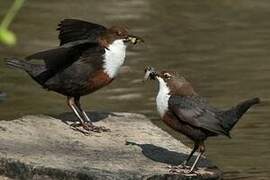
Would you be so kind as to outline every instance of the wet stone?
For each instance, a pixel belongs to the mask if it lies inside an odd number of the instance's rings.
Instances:
[[[0,126],[0,171],[1,177],[8,179],[43,179],[47,180],[56,179],[74,180],[93,179],[103,180],[110,179],[136,179],[162,180],[165,179],[175,180],[190,179],[220,179],[222,174],[220,170],[206,159],[202,159],[199,164],[199,168],[192,174],[187,174],[183,171],[169,173],[169,166],[178,165],[188,156],[190,149],[164,131],[152,124],[151,121],[144,116],[139,114],[125,113],[113,113],[91,112],[89,115],[96,125],[103,126],[112,130],[110,132],[96,133],[86,136],[71,129],[67,124],[77,118],[71,113],[65,113],[55,117],[41,115],[35,116],[25,116],[16,120],[8,121],[2,120]],[[191,159],[194,161],[195,157]]]

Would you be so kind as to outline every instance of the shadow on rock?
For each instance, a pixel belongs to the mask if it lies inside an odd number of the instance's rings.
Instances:
[[[88,117],[90,118],[92,122],[97,122],[102,120],[105,119],[110,116],[121,117],[121,115],[117,115],[117,114],[109,112],[87,112]],[[73,122],[78,121],[78,120],[74,113],[72,112],[66,112],[58,115],[52,116],[55,118],[59,119],[66,124],[68,124],[68,122]]]
[[[187,154],[181,153],[175,151],[171,151],[165,148],[153,145],[154,144],[139,144],[134,142],[126,141],[126,145],[134,145],[138,146],[142,149],[142,153],[148,158],[154,161],[164,163],[171,165],[180,165],[188,156]],[[201,159],[198,164],[199,167],[208,167],[213,166],[208,162],[205,160],[207,159]],[[193,163],[195,159],[194,155],[189,163]]]

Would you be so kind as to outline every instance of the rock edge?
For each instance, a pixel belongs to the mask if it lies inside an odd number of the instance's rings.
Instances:
[[[168,179],[174,180],[191,179],[221,179],[222,175],[221,171],[205,159],[198,165],[205,168],[201,168],[196,172],[200,175],[168,174],[168,165],[176,165],[181,163],[191,150],[174,138],[151,123],[151,121],[144,116],[139,114],[125,113],[111,113],[93,112],[88,115],[94,120],[96,125],[101,125],[111,129],[111,132],[101,133],[95,133],[89,136],[82,135],[81,133],[73,131],[67,124],[75,118],[72,113],[67,113],[54,117],[41,115],[35,116],[25,116],[19,119],[8,121],[3,120],[0,124],[0,174],[15,179],[62,179],[73,180],[96,179],[139,179],[159,180]]]

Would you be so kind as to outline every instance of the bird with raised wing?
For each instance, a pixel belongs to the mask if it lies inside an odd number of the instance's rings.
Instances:
[[[111,83],[116,77],[125,60],[127,43],[129,42],[133,44],[144,41],[140,38],[129,34],[126,28],[119,26],[114,26],[109,28],[96,24],[80,20],[72,19],[67,19],[60,22],[59,27],[58,26],[59,34],[60,46],[52,49],[36,53],[23,59],[11,58],[6,59],[6,64],[9,66],[24,70],[38,83],[44,88],[61,94],[67,97],[67,103],[78,118],[77,122],[72,124],[73,128],[82,132],[87,135],[92,131],[99,132],[108,130],[107,128],[95,126],[80,105],[80,97],[89,94]]]

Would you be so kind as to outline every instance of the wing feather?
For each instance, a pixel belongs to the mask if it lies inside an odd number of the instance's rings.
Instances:
[[[36,76],[37,79],[44,83],[45,82],[59,72],[70,66],[75,62],[78,61],[82,61],[87,58],[89,61],[89,56],[97,57],[97,54],[104,53],[104,49],[100,47],[98,43],[91,43],[83,41],[80,43],[75,42],[74,45],[62,46],[52,49],[36,53],[27,57],[26,56],[26,60],[34,62],[36,59],[39,64],[43,64],[44,68],[42,72]]]
[[[225,131],[219,118],[218,114],[218,110],[209,106],[204,99],[197,96],[191,97],[193,96],[171,96],[169,100],[169,109],[177,116],[179,120],[189,124],[195,127],[204,129],[214,133],[229,136],[228,132]]]
[[[86,39],[93,42],[97,42],[97,37],[106,30],[106,27],[93,23],[75,19],[63,19],[59,24],[57,30],[59,31],[59,35],[58,37],[60,41],[60,45],[75,41]]]

